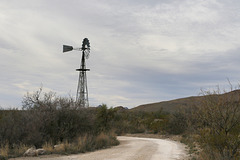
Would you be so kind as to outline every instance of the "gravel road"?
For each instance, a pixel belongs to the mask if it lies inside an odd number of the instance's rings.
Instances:
[[[99,150],[94,152],[90,152],[83,154],[72,155],[66,156],[51,156],[31,157],[17,158],[14,160],[39,160],[37,159],[46,160],[182,160],[187,159],[186,151],[185,150],[185,146],[181,143],[170,140],[161,139],[145,138],[129,137],[121,136],[117,138],[120,140],[120,145],[107,149]]]

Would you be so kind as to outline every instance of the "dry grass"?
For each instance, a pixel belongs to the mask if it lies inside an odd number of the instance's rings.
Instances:
[[[108,134],[102,133],[97,136],[87,135],[79,136],[74,143],[69,143],[68,141],[60,142],[56,145],[55,145],[50,141],[51,142],[46,142],[42,147],[46,152],[46,154],[70,154],[83,153],[88,151],[92,151],[98,149],[105,148],[109,147],[113,145],[118,145],[119,143],[116,138],[114,134],[115,133]],[[17,157],[22,156],[25,152],[30,147],[23,144],[17,145],[12,147],[14,148],[10,149],[9,150],[9,145],[7,142],[5,145],[1,145],[0,150],[0,154],[1,156],[6,158],[13,157]]]
[[[103,148],[107,147],[110,142],[109,143],[109,139],[110,141],[109,136],[105,135],[107,134],[102,133],[96,137],[95,144],[96,149],[98,149],[102,147],[105,147]]]
[[[46,153],[49,154],[53,153],[54,149],[52,142],[51,141],[49,142],[45,142],[44,146],[43,144],[43,149],[46,150]]]
[[[22,156],[29,147],[28,146],[23,144],[17,145],[13,145],[11,148],[11,150],[8,143],[5,143],[5,145],[2,144],[0,148],[0,155],[3,157],[7,158],[11,157],[15,157]]]
[[[11,154],[15,156],[19,156],[23,155],[26,151],[28,148],[29,150],[29,146],[22,144],[18,145],[17,145],[12,148],[14,149],[11,149],[12,154],[11,152]]]
[[[88,136],[86,135],[82,136],[80,136],[78,137],[76,147],[79,152],[86,152],[86,145],[88,141]]]
[[[71,145],[68,141],[64,141],[66,142],[60,143],[57,145],[55,145],[53,152],[53,153],[62,154],[67,154],[68,152],[66,151],[69,151],[71,147]]]
[[[209,150],[202,150],[198,156],[198,160],[214,160],[212,159],[221,160],[227,160],[221,156],[219,152],[216,151],[215,153],[212,149],[212,148],[207,149]],[[236,160],[239,158],[235,158]]]
[[[1,145],[0,151],[0,155],[4,157],[8,157],[9,153],[9,145],[7,142],[5,145]]]
[[[118,145],[119,143],[116,138],[116,135],[112,133],[110,134],[109,134],[102,133],[95,137],[94,136],[85,134],[86,135],[80,136],[78,137],[74,143],[69,143],[68,141],[60,142],[59,142],[54,148],[52,143],[44,143],[46,144],[42,147],[47,151],[48,154],[52,153],[57,154],[68,154],[83,153],[88,151],[92,151],[97,149],[106,148],[114,145]]]

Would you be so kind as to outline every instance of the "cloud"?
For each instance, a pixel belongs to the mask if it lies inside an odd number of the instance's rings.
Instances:
[[[219,84],[223,85],[227,84],[227,78],[238,83],[240,29],[239,2],[235,0],[226,1],[206,0],[185,0],[181,1],[171,0],[153,1],[107,0],[99,1],[95,0],[83,1],[55,1],[37,0],[33,1],[27,0],[19,1],[15,0],[11,1],[3,0],[0,4],[0,30],[1,34],[0,41],[1,66],[0,93],[0,105],[17,105],[26,91],[37,90],[42,84],[45,89],[55,91],[61,95],[75,95],[78,77],[78,73],[74,70],[79,67],[81,52],[73,51],[62,54],[62,45],[66,44],[80,47],[84,37],[89,38],[91,46],[90,58],[86,62],[91,71],[87,73],[88,81],[90,105],[94,106],[104,102],[111,106],[122,105],[132,107],[140,104],[172,99],[186,96],[197,95],[201,87],[211,87]]]

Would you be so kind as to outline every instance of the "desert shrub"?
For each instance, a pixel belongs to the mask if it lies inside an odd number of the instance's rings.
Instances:
[[[199,141],[203,149],[205,149],[210,156],[212,157],[216,156],[215,152],[219,153],[216,155],[221,155],[221,159],[234,159],[238,157],[238,151],[240,147],[240,138],[239,140],[240,126],[239,124],[240,120],[240,91],[233,91],[229,93],[224,92],[223,95],[219,89],[212,92],[206,91],[208,92],[203,92],[203,99],[201,103],[197,107],[196,114],[195,114],[198,118],[199,123],[198,130],[200,134]]]
[[[100,108],[99,106],[97,109],[96,120],[96,127],[98,134],[102,132],[108,132],[112,129],[111,128],[113,121],[116,111],[112,108],[108,109],[106,104],[102,104]]]
[[[187,118],[185,114],[180,111],[179,111],[175,113],[173,113],[170,117],[170,119],[168,125],[168,132],[171,134],[180,134],[184,133],[187,129],[188,127],[187,122]]]
[[[113,122],[113,126],[110,128],[113,128],[118,135],[120,135],[126,133],[142,133],[146,132],[151,133],[166,133],[167,126],[169,118],[169,114],[167,113],[162,112],[162,110],[160,110],[156,112],[133,111],[125,110],[119,110],[121,111],[117,111],[114,117]]]
[[[117,111],[114,117],[113,122],[111,127],[115,132],[116,134],[121,135],[127,133],[141,133],[145,132],[145,127],[143,123],[141,115],[138,114],[138,113],[126,111]]]
[[[167,130],[165,129],[167,129],[167,125],[169,120],[169,116],[168,113],[166,113],[162,112],[162,109],[158,110],[160,111],[155,112],[147,113],[149,112],[142,113],[143,115],[142,114],[143,119],[141,120],[145,127],[145,132],[158,133],[165,134]]]
[[[5,155],[12,154],[16,155],[22,154],[22,149],[26,146],[34,146],[37,148],[43,147],[47,149],[49,153],[59,152],[68,154],[71,153],[83,152],[93,150],[113,144],[111,143],[101,143],[108,137],[112,140],[111,136],[106,135],[103,139],[97,137],[102,135],[101,132],[110,133],[113,119],[116,112],[112,109],[107,109],[107,106],[97,109],[87,108],[82,108],[74,104],[72,98],[64,98],[56,96],[56,94],[52,92],[46,93],[42,93],[42,88],[40,90],[31,94],[27,93],[23,99],[23,110],[18,110],[14,109],[10,110],[0,110],[0,144],[2,144],[1,151]],[[53,144],[60,144],[61,146],[58,151],[53,149]],[[4,148],[7,144],[10,152]],[[76,145],[76,141],[80,143]],[[77,138],[82,137],[84,138]]]

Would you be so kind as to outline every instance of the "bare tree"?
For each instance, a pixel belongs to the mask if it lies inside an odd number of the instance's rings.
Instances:
[[[240,91],[238,90],[232,91],[228,93],[225,90],[222,94],[219,88],[216,90],[211,92],[209,91],[202,91],[203,99],[199,105],[198,105],[196,114],[201,125],[201,136],[200,140],[205,144],[209,145],[214,149],[219,151],[222,157],[233,158],[237,153],[237,151],[240,146],[240,140],[239,136],[240,126],[239,121],[240,123]]]

